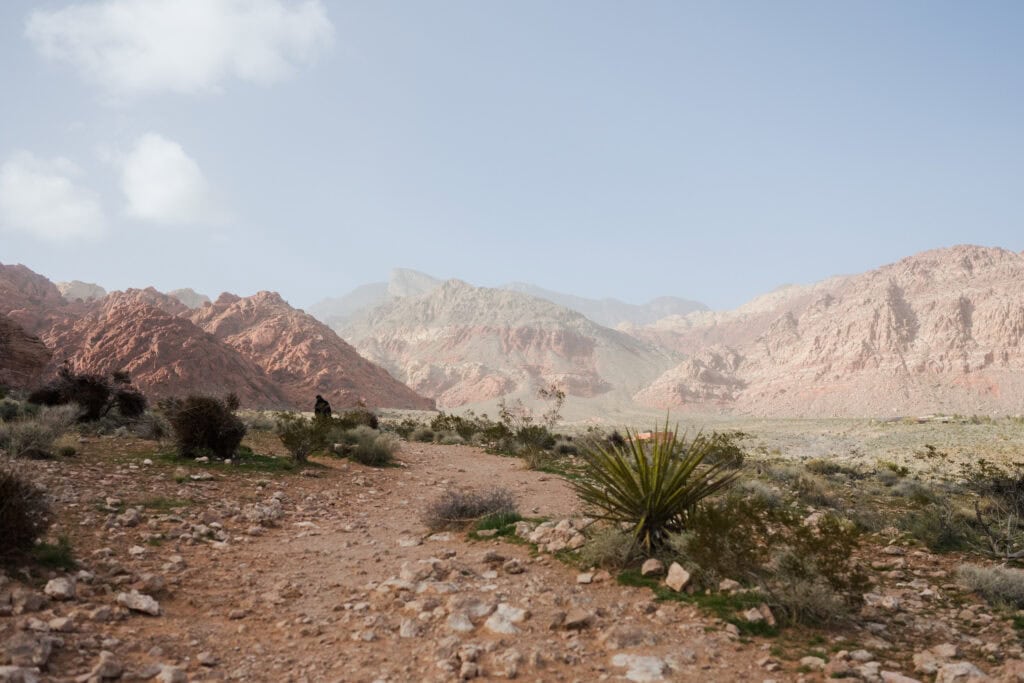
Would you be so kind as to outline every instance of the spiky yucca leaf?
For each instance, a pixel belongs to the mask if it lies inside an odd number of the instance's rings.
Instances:
[[[669,433],[667,421],[661,432],[656,428],[651,439],[645,442],[627,428],[625,443],[619,446],[601,444],[585,449],[582,454],[585,462],[583,476],[572,483],[580,498],[594,509],[596,518],[631,525],[637,542],[648,552],[664,545],[670,533],[681,532],[700,501],[730,484],[739,473],[730,470],[727,461],[704,467],[701,462],[719,448],[718,439],[699,434],[688,443],[678,437],[678,427]]]

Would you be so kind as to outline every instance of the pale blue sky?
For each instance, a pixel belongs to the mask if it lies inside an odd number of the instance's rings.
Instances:
[[[782,284],[866,270],[921,250],[964,242],[1024,249],[1024,2],[852,2],[479,2],[324,2],[173,0],[81,2],[13,0],[0,4],[0,263],[21,262],[55,280],[82,279],[107,286],[191,287],[209,294],[275,289],[299,307],[385,277],[397,265],[488,286],[521,280],[581,295],[639,301],[674,294],[726,309]]]

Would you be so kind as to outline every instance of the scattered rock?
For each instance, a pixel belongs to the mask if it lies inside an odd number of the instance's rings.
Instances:
[[[966,683],[969,681],[982,681],[988,679],[987,675],[972,663],[968,662],[958,662],[954,663],[945,664],[939,668],[935,679],[935,683]]]
[[[529,612],[523,609],[514,607],[507,603],[500,603],[495,611],[486,621],[484,625],[489,630],[495,633],[504,634],[517,634],[519,630],[516,625],[525,621],[529,616]]]
[[[151,596],[140,593],[135,589],[128,593],[119,593],[116,598],[118,604],[130,610],[156,616],[161,615],[161,609],[159,603]]]
[[[76,593],[76,586],[74,580],[66,577],[51,579],[46,585],[43,592],[49,597],[55,600],[61,601],[74,600]]]
[[[682,591],[689,583],[691,579],[691,575],[682,566],[675,562],[670,565],[665,582],[666,586],[677,592]]]
[[[649,558],[641,565],[641,575],[646,577],[649,576],[659,576],[665,573],[665,567],[663,562],[656,558]]]
[[[626,679],[639,683],[664,680],[664,674],[668,672],[669,668],[665,661],[658,657],[619,653],[614,655],[611,660],[612,666],[628,669],[625,674]]]

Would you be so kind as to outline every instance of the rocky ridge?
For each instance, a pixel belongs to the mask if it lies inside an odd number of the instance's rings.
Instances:
[[[41,377],[51,358],[51,352],[40,339],[29,335],[16,324],[6,315],[0,314],[0,387],[23,388],[31,386]]]
[[[1024,401],[1024,255],[1000,249],[962,246],[925,252],[860,275],[834,278],[807,287],[789,287],[766,295],[737,310],[724,313],[696,313],[626,330],[637,337],[688,354],[689,358],[634,395],[640,403],[654,407],[720,411],[769,416],[882,416],[935,412],[1017,414]]]
[[[435,398],[442,408],[481,403],[503,397],[531,399],[539,388],[554,384],[576,399],[599,399],[607,403],[625,400],[673,364],[672,357],[648,344],[592,322],[583,315],[547,301],[505,290],[474,287],[453,279],[421,296],[398,298],[355,318],[342,328],[343,335],[366,357],[380,364],[419,393]]]

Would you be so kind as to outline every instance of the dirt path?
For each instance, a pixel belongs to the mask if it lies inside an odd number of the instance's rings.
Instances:
[[[682,602],[655,603],[649,590],[623,587],[598,573],[589,584],[578,582],[580,571],[526,545],[500,540],[471,540],[463,533],[429,534],[421,521],[423,508],[448,487],[471,488],[508,487],[525,515],[559,520],[579,514],[576,498],[562,478],[524,469],[520,460],[490,455],[468,446],[404,445],[401,467],[374,469],[331,459],[312,476],[247,473],[177,463],[154,456],[152,443],[101,438],[82,445],[83,453],[71,461],[24,463],[52,492],[62,510],[57,530],[70,536],[82,565],[75,599],[24,611],[24,582],[8,580],[9,616],[0,611],[0,643],[25,633],[61,640],[49,657],[42,680],[73,680],[94,670],[104,649],[121,665],[125,679],[277,681],[430,681],[522,679],[532,681],[643,680],[711,681],[824,680],[822,673],[800,672],[798,663],[772,661],[770,639],[741,640],[722,622]],[[118,594],[134,589],[159,599],[162,616],[143,616],[118,605]],[[255,522],[262,515],[281,517],[266,529]],[[26,582],[39,590],[55,573]]]

